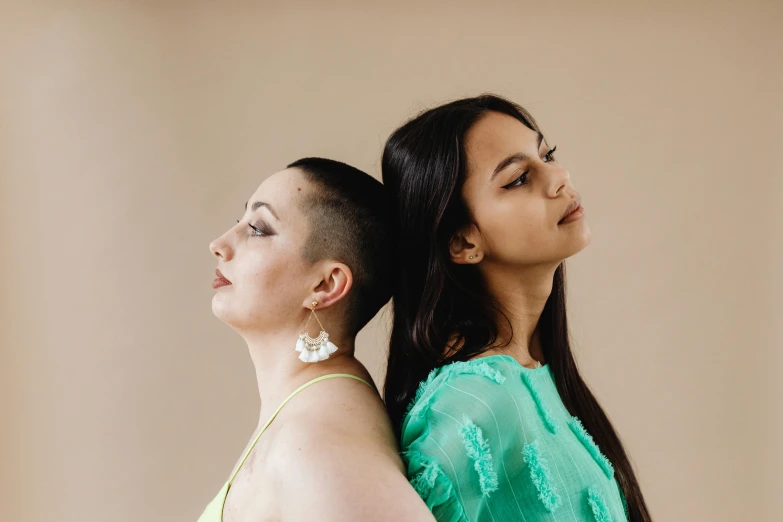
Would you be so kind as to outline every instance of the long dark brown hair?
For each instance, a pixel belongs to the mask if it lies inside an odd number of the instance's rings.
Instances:
[[[494,95],[459,100],[425,111],[396,130],[386,142],[382,160],[383,180],[389,194],[394,226],[396,280],[393,289],[393,324],[384,394],[388,411],[399,437],[404,413],[418,386],[431,370],[453,362],[468,360],[494,346],[498,339],[497,316],[504,316],[482,282],[476,267],[450,262],[449,241],[459,229],[471,223],[471,215],[461,195],[466,173],[465,135],[481,116],[491,111],[510,115],[535,132],[540,130],[531,115],[520,106]],[[651,519],[629,459],[611,423],[580,375],[571,351],[566,315],[565,268],[562,263],[554,273],[552,290],[539,320],[538,331],[544,357],[550,367],[561,398],[568,411],[579,419],[614,466],[618,482],[624,494],[631,522],[647,522]],[[459,346],[458,350],[446,353],[445,346]]]

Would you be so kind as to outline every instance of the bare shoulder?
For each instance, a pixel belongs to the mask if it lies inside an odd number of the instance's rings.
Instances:
[[[332,379],[313,386],[286,418],[275,437],[273,462],[269,462],[279,489],[282,520],[299,520],[316,516],[320,520],[431,521],[432,515],[408,482],[385,409],[376,391],[359,382],[346,379]]]
[[[301,392],[299,396],[287,406],[288,410],[276,438],[275,451],[286,454],[288,458],[292,458],[304,448],[316,443],[330,446],[332,451],[340,451],[344,448],[384,453],[395,463],[399,460],[396,442],[384,405],[377,391],[363,383],[352,379],[340,378],[322,381]]]

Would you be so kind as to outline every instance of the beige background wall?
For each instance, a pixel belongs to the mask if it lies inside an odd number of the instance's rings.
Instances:
[[[0,214],[3,235],[0,386],[2,410],[0,457],[3,521],[194,521],[221,484],[254,427],[257,401],[252,369],[242,341],[210,315],[212,261],[206,244],[239,217],[246,198],[264,177],[302,155],[322,155],[347,161],[379,177],[380,146],[393,128],[421,108],[456,97],[494,90],[524,104],[538,119],[583,193],[594,237],[593,246],[570,262],[571,318],[581,367],[626,442],[656,521],[778,520],[781,488],[783,292],[783,133],[782,10],[780,2],[682,2],[631,7],[622,2],[485,2],[369,6],[370,2],[337,3],[120,1],[97,2],[5,2],[0,9]],[[360,335],[360,356],[382,381],[386,326],[380,317]]]

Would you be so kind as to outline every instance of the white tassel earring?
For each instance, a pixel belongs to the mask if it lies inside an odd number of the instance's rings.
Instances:
[[[319,362],[328,359],[330,355],[336,352],[338,348],[334,344],[329,341],[328,334],[315,313],[315,309],[318,305],[317,301],[313,301],[310,315],[305,326],[296,343],[296,351],[300,352],[299,359],[305,363]],[[317,338],[310,337],[307,331],[307,327],[311,317],[315,317],[321,329],[320,333]]]

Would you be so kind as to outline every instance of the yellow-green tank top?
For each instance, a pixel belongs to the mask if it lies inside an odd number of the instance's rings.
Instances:
[[[287,403],[300,392],[310,386],[316,383],[327,379],[336,378],[350,378],[364,383],[372,388],[372,385],[366,381],[354,375],[341,374],[330,374],[319,377],[304,384],[291,393],[280,405],[262,428],[242,457],[237,467],[228,480],[223,486],[215,497],[208,505],[198,520],[198,522],[222,522],[222,515],[228,492],[234,479],[240,470],[262,435]]]

